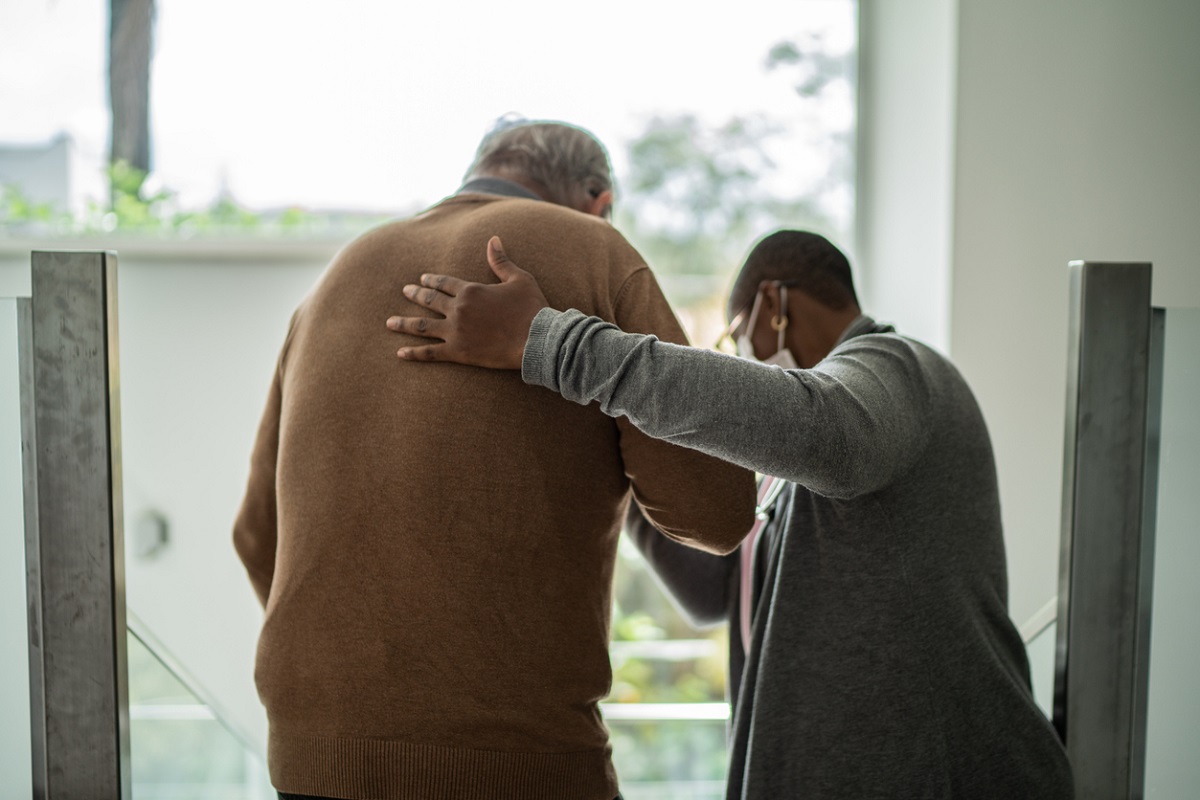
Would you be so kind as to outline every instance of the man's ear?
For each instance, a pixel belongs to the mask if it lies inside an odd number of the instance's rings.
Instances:
[[[586,205],[584,211],[590,215],[607,218],[613,202],[613,192],[610,190],[606,190],[591,198]]]

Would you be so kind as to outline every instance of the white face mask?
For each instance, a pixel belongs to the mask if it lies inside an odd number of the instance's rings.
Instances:
[[[777,351],[771,356],[761,361],[765,364],[779,366],[784,369],[798,369],[799,367],[792,353],[784,346],[784,335],[788,322],[787,316],[779,315],[771,321],[772,328],[778,332]],[[738,355],[749,360],[757,360],[751,338],[756,325],[763,295],[761,289],[757,294],[743,334],[736,339]],[[779,284],[781,308],[787,308],[787,287]]]

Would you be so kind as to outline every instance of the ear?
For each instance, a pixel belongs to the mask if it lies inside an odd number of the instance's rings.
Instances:
[[[584,209],[585,213],[603,218],[607,216],[612,205],[614,196],[612,190],[605,190],[598,195],[589,199]]]
[[[768,319],[777,316],[779,313],[781,297],[779,285],[774,281],[765,280],[760,283],[759,289],[763,295],[762,308],[761,306],[760,315],[764,313],[769,314]]]

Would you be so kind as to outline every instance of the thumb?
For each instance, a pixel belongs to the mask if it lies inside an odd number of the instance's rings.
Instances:
[[[509,259],[498,236],[494,236],[489,239],[487,250],[488,263],[493,272],[504,284],[511,281],[526,273]]]

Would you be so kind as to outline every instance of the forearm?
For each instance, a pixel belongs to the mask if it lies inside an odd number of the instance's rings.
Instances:
[[[265,607],[269,596],[275,568],[276,547],[274,503],[262,499],[262,494],[251,491],[244,500],[234,524],[233,539],[236,552],[246,570],[253,589],[261,604]]]
[[[235,549],[246,570],[253,588],[262,605],[266,606],[275,570],[276,559],[278,517],[276,502],[276,464],[279,441],[279,424],[282,400],[280,374],[276,369],[252,451],[246,492],[234,523],[233,538]]]
[[[635,502],[631,503],[625,525],[626,532],[649,564],[660,583],[692,625],[698,628],[710,627],[724,622],[729,607],[730,583],[735,574],[739,556],[739,550],[727,555],[719,556],[680,544],[661,533],[647,520]]]
[[[596,401],[607,415],[627,417],[634,425],[651,436],[705,452],[732,463],[790,480],[830,496],[851,496],[881,486],[921,435],[911,379],[901,364],[890,364],[887,356],[863,352],[817,369],[787,371],[708,351],[667,344],[649,336],[627,334],[599,319],[586,317],[576,311],[556,312],[546,309],[535,318],[526,345],[522,374],[526,382],[549,388],[580,404]]]

